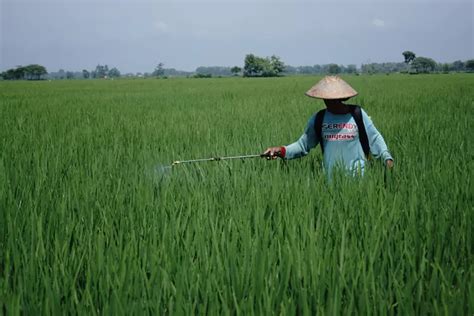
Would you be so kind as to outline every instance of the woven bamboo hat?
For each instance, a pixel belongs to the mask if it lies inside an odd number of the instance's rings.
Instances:
[[[354,90],[351,86],[339,77],[337,76],[327,76],[322,79],[315,85],[305,93],[307,96],[315,98],[324,99],[341,99],[350,98],[355,96],[359,93]]]

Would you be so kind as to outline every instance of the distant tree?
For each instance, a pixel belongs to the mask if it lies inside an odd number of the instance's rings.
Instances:
[[[279,76],[285,69],[285,65],[280,59],[280,58],[274,55],[269,58],[264,58],[256,56],[252,54],[248,54],[245,58],[244,65],[244,77],[270,77]]]
[[[470,59],[472,60],[467,60],[465,63],[465,67],[467,71],[473,72],[474,70],[474,59]]]
[[[407,72],[409,67],[406,63],[402,62],[398,63],[389,62],[387,63],[378,63],[362,64],[361,68],[361,72],[370,74],[381,73],[403,72]]]
[[[201,73],[197,73],[192,76],[194,78],[212,78],[212,74],[205,74]]]
[[[89,70],[88,72],[85,68],[84,70],[83,68],[82,73],[84,79],[88,79],[90,76]]]
[[[330,64],[324,65],[302,66],[292,67],[294,66],[285,65],[284,74],[321,74],[330,73],[330,68],[333,73],[348,73],[352,74],[357,73],[357,66],[353,64],[350,64],[346,66],[342,65]]]
[[[214,76],[230,76],[232,75],[231,68],[229,67],[213,66],[207,67],[201,66],[197,68],[196,68],[195,72],[199,74],[210,74]]]
[[[274,77],[278,75],[274,70],[268,58],[264,59],[263,58],[262,64],[263,70],[261,76],[264,77]]]
[[[18,68],[18,72],[19,71],[23,73],[22,77],[24,78],[22,79],[33,80],[38,80],[42,79],[43,76],[47,74],[46,68],[43,66],[36,64],[30,64],[30,65],[23,67]]]
[[[237,66],[235,66],[231,68],[231,71],[234,76],[237,76],[242,70],[242,68]]]
[[[108,75],[108,67],[106,64],[105,66],[98,64],[100,65],[97,65],[95,70],[96,78],[106,78]]]
[[[323,74],[327,74],[329,71],[328,72],[329,64],[324,64],[322,65],[321,66],[321,73]]]
[[[156,77],[160,77],[164,75],[165,71],[164,69],[164,65],[161,61],[155,68],[152,74],[152,75]]]
[[[66,79],[74,79],[74,73],[71,71],[67,71],[66,74]]]
[[[61,79],[65,79],[66,77],[66,72],[62,69],[61,68],[58,72],[58,78]]]
[[[346,71],[347,73],[352,74],[357,73],[357,69],[356,65],[352,64],[351,64],[347,66]]]
[[[165,68],[164,71],[164,75],[167,76],[180,77],[187,76],[191,76],[192,74],[192,72],[183,71],[179,70],[177,70],[174,68]]]
[[[282,73],[285,69],[285,65],[278,56],[272,55],[269,60],[271,68],[272,75],[277,76]]]
[[[20,80],[25,78],[25,76],[24,67],[20,66],[18,66],[15,68],[9,69],[3,73],[2,77],[6,80]]]
[[[29,80],[34,78],[32,78],[33,66],[35,65],[30,65],[28,66],[18,66],[15,68],[10,69],[5,72],[4,73],[3,77],[8,80],[16,80],[27,79]]]
[[[375,64],[371,63],[372,64],[362,64],[361,69],[362,73],[371,74],[373,74],[377,72]]]
[[[42,76],[47,74],[47,71],[45,67],[37,64],[32,64],[34,65],[29,65],[28,67],[30,74],[30,79],[34,80],[38,80],[42,79]]]
[[[444,73],[448,73],[450,70],[450,65],[447,63],[445,63],[441,65],[441,69]]]
[[[252,54],[248,54],[245,58],[244,63],[244,77],[257,77],[262,75],[264,68],[264,63],[263,59]]]
[[[108,75],[112,78],[117,78],[121,76],[121,74],[119,70],[115,67],[114,67],[108,71]]]
[[[39,80],[40,79],[41,79],[48,74],[48,72],[46,68],[46,67],[39,65],[35,65],[37,66],[35,75],[37,75]]]
[[[313,74],[314,72],[314,67],[310,66],[300,66],[296,68],[296,72],[302,74]],[[288,70],[288,67],[287,68]]]
[[[463,62],[459,60],[452,62],[452,67],[454,71],[463,71],[465,66]]]
[[[336,64],[329,64],[328,69],[329,70],[327,70],[329,74],[337,74],[341,72],[341,67]]]
[[[436,67],[436,63],[433,59],[425,57],[416,57],[412,62],[411,67],[418,73],[427,73],[433,71]]]
[[[21,66],[18,66],[17,68],[13,70],[15,79],[19,80],[21,79],[25,79],[25,68]]]
[[[405,51],[401,54],[404,56],[405,62],[406,64],[410,64],[416,57],[415,53],[414,53],[410,51]]]
[[[317,73],[318,74],[322,73],[322,66],[320,65],[313,65],[313,73]]]

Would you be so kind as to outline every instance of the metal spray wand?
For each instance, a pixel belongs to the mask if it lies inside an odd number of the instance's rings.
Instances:
[[[188,160],[174,161],[171,166],[174,166],[179,164],[194,163],[200,162],[215,161],[227,160],[240,159],[244,159],[262,157],[266,157],[269,155],[259,154],[255,154],[251,155],[243,155],[237,156],[217,157],[207,158]]]

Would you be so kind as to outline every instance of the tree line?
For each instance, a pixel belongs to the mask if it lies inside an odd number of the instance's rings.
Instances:
[[[430,57],[417,56],[413,51],[404,51],[402,54],[404,58],[404,62],[392,63],[376,63],[362,64],[361,69],[361,73],[369,74],[384,73],[407,73],[411,74],[428,73],[470,72],[474,72],[474,59],[464,61],[458,60],[451,63],[438,63]]]
[[[81,71],[66,71],[63,69],[61,69],[57,72],[53,72],[48,75],[48,79],[98,79],[117,78],[121,77],[121,72],[115,67],[109,68],[109,65],[102,65],[98,64],[95,69],[91,70],[84,69]]]
[[[474,72],[474,59],[464,61],[458,60],[451,63],[438,63],[430,57],[417,56],[413,51],[405,51],[401,54],[405,60],[400,62],[370,63],[362,64],[359,69],[355,64],[341,65],[333,63],[320,65],[304,66],[296,66],[286,65],[279,56],[261,57],[250,53],[245,56],[243,69],[239,66],[229,67],[216,66],[204,67],[197,67],[195,71],[182,71],[171,68],[165,68],[163,63],[159,63],[151,72],[122,74],[115,66],[111,68],[107,65],[97,65],[95,69],[91,70],[84,69],[80,72],[68,71],[61,69],[57,72],[48,73],[45,67],[37,64],[16,67],[0,73],[0,79],[9,80],[31,80],[54,79],[101,79],[125,77],[132,78],[152,78],[185,77],[203,78],[236,76],[251,77],[276,77],[286,75],[312,75],[335,74],[352,74],[407,73],[412,74],[425,73]]]
[[[45,67],[37,64],[33,64],[26,66],[17,66],[16,68],[8,69],[7,71],[0,73],[0,77],[6,80],[39,80],[43,79],[47,75],[47,71]]]

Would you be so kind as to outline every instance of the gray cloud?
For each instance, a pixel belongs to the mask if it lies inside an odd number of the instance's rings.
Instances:
[[[94,68],[98,63],[116,66],[124,72],[133,71],[151,71],[158,62],[165,62],[165,67],[192,70],[201,65],[242,65],[245,54],[250,53],[261,55],[279,54],[286,63],[294,65],[308,65],[333,62],[344,64],[372,61],[399,61],[403,59],[401,52],[408,49],[420,55],[431,57],[440,62],[473,58],[473,9],[471,1],[434,1],[422,0],[397,2],[388,0],[354,2],[344,1],[324,1],[315,3],[311,1],[223,0],[217,1],[187,0],[162,1],[122,0],[74,0],[52,1],[2,0],[1,5],[1,45],[0,68],[5,69],[20,64],[39,63],[54,71],[60,68],[77,70]]]

